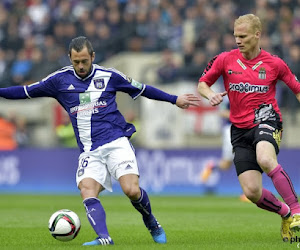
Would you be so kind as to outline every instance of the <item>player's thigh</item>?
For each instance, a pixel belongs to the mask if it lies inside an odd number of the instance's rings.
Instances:
[[[278,164],[277,157],[274,146],[268,141],[262,141],[264,140],[257,142],[256,149],[257,161],[260,166],[264,172],[268,173],[274,169]]]
[[[265,122],[260,124],[256,127],[254,137],[254,144],[256,145],[258,142],[263,141],[267,141],[271,143],[274,147],[276,154],[278,154],[279,153],[280,145],[282,137],[282,123],[279,121],[267,121]]]
[[[125,174],[119,178],[119,182],[122,189],[125,194],[130,198],[134,200],[137,200],[140,196],[139,177],[135,174]]]
[[[104,190],[104,189],[101,184],[94,179],[92,178],[84,178],[79,182],[78,187],[80,190],[81,195],[83,199],[86,199],[90,197],[98,197],[99,193]]]
[[[234,150],[234,162],[236,170],[238,176],[245,172],[249,170],[255,170],[261,173],[263,173],[263,171],[258,164],[256,160],[256,153],[254,149],[250,147],[235,147]]]
[[[132,174],[138,176],[139,174],[136,157],[132,146],[129,141],[127,137],[121,137],[113,142],[111,145],[112,150],[111,151],[106,159],[107,167],[111,175],[114,179],[119,180],[120,177],[125,175]]]
[[[93,182],[88,179],[93,179],[94,180],[101,185],[100,192],[104,188],[108,190],[108,191],[112,191],[111,177],[105,163],[101,160],[101,156],[99,152],[101,152],[101,150],[94,150],[96,151],[82,153],[79,157],[78,163],[78,167],[76,175],[76,179],[77,185],[84,180],[84,184],[88,185],[90,182],[90,186],[95,186],[96,189],[98,185],[93,185]]]

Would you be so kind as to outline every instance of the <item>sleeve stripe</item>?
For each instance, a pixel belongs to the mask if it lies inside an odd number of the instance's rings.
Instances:
[[[143,83],[143,88],[138,95],[133,98],[134,100],[137,99],[141,94],[142,96],[142,94],[144,91],[146,87],[145,83],[144,85]]]
[[[125,74],[114,68],[106,68],[102,66],[98,65],[96,65],[96,68],[101,69],[99,70],[111,71],[118,74],[126,80],[127,80],[127,76]]]
[[[27,90],[26,86],[24,86],[24,90],[26,95],[27,95],[27,97],[31,99],[31,98],[28,93]]]
[[[71,70],[75,71],[74,70],[72,66],[67,66],[50,74],[43,79],[42,80],[44,81],[53,76],[57,74],[61,73]]]

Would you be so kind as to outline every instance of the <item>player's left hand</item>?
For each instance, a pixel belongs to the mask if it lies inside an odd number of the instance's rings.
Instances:
[[[190,108],[189,107],[190,105],[195,106],[199,106],[199,103],[201,99],[193,94],[185,94],[178,96],[178,97],[176,101],[176,105],[181,108],[184,109]]]

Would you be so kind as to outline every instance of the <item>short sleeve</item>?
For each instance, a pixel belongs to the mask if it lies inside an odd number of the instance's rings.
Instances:
[[[114,72],[112,78],[112,85],[116,91],[120,91],[128,94],[134,99],[135,99],[142,94],[145,89],[145,84],[143,84],[133,79],[122,74],[123,75]]]
[[[209,86],[213,85],[222,74],[224,67],[224,59],[226,55],[226,52],[224,52],[220,54],[211,59],[204,71],[202,75],[199,79],[199,82],[205,82]]]

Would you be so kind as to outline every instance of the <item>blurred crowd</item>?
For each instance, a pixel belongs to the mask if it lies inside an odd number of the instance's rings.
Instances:
[[[18,117],[15,113],[11,113],[7,116],[0,113],[0,151],[5,151],[16,150],[14,149],[20,148],[27,147],[29,143],[29,139],[27,131],[26,122],[26,120],[21,117]]]
[[[0,87],[22,84],[39,80],[49,73],[63,66],[68,65],[67,48],[71,39],[79,35],[86,35],[93,43],[96,54],[96,62],[100,63],[111,56],[122,51],[162,52],[165,64],[158,74],[161,82],[172,82],[181,78],[196,81],[210,58],[224,50],[229,50],[235,47],[232,31],[234,19],[240,15],[251,12],[257,14],[261,19],[264,25],[263,42],[262,47],[278,55],[284,59],[292,66],[295,73],[299,73],[299,69],[300,21],[300,0],[258,0],[254,1],[230,0],[84,0],[2,0],[0,4]],[[178,64],[172,58],[172,53],[179,53],[182,57],[182,61]]]
[[[92,43],[96,52],[96,63],[100,63],[112,56],[122,51],[147,52],[161,52],[163,64],[158,68],[157,74],[159,83],[170,83],[180,80],[188,80],[196,83],[210,59],[220,52],[230,50],[236,47],[233,35],[233,21],[240,15],[252,12],[261,18],[263,26],[262,48],[283,58],[289,65],[298,78],[300,77],[300,0],[255,0],[251,1],[235,0],[87,0],[1,0],[0,5],[0,87],[28,84],[39,80],[57,69],[70,64],[67,54],[68,45],[71,39],[79,35],[87,36]],[[292,93],[283,85],[281,93],[282,104],[295,110],[299,106],[295,98],[289,98]],[[174,59],[175,54],[181,57],[180,61]]]

